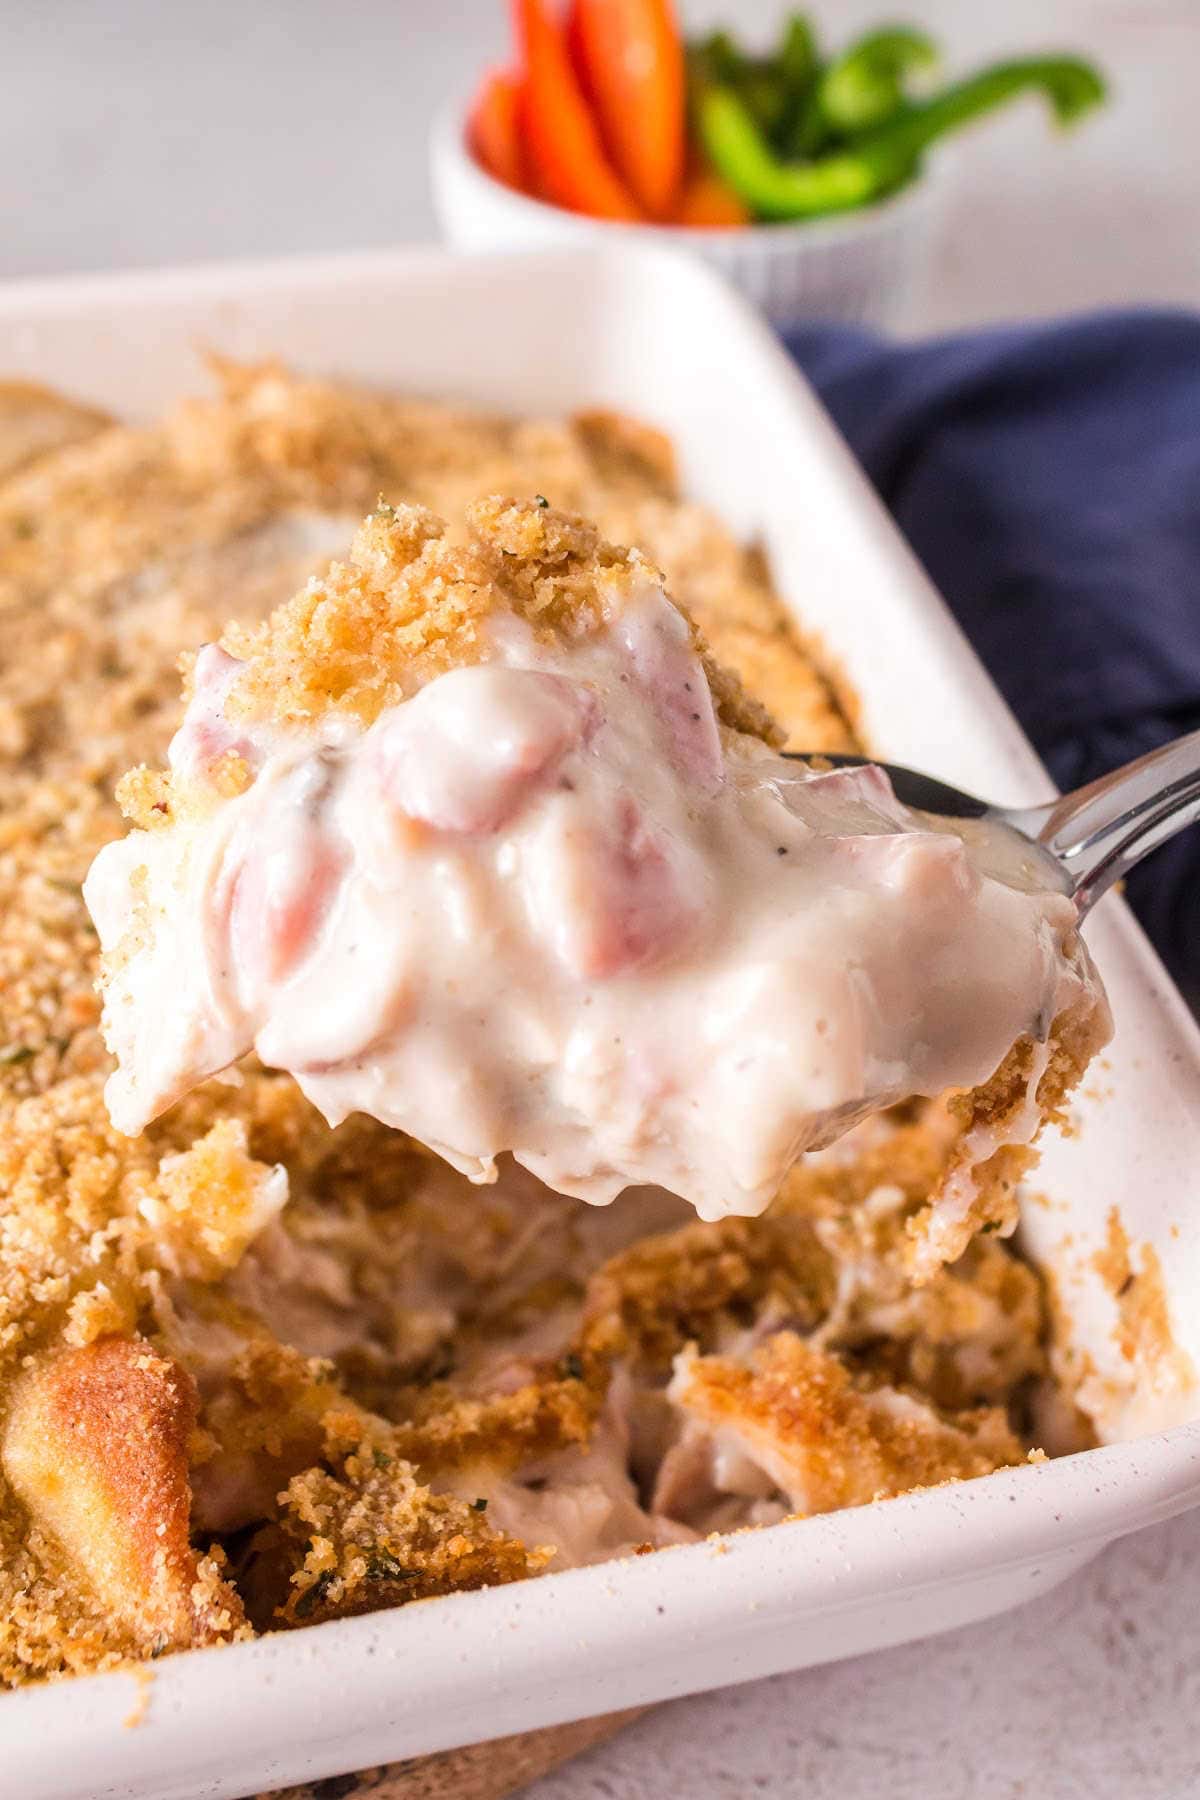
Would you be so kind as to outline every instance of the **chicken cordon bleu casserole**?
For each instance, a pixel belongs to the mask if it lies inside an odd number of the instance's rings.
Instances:
[[[0,1669],[9,1685],[296,1626],[875,1500],[1080,1446],[1090,1430],[1058,1372],[1048,1294],[1009,1242],[1035,1143],[1109,1033],[1107,1006],[1067,897],[1009,844],[907,811],[878,768],[830,769],[821,754],[858,749],[850,694],[781,608],[762,557],[677,491],[669,443],[633,420],[599,412],[551,422],[492,417],[254,366],[217,365],[214,395],[135,428],[33,387],[0,388]]]

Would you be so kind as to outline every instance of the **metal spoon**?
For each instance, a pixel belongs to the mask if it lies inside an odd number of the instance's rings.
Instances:
[[[1058,799],[1030,808],[1007,808],[989,804],[931,776],[900,766],[880,763],[902,805],[955,820],[978,820],[1008,828],[1053,862],[1082,917],[1104,893],[1148,853],[1200,817],[1200,733],[1185,735]],[[875,761],[868,757],[819,753],[815,759],[822,767],[862,767]],[[786,753],[800,761],[813,761],[808,754]]]

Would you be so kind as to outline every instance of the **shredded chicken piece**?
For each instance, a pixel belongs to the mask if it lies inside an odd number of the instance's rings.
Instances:
[[[687,1418],[706,1430],[715,1464],[713,1486],[721,1487],[721,1460],[735,1456],[764,1474],[770,1486],[785,1495],[790,1512],[807,1515],[865,1503],[943,1481],[965,1479],[1023,1459],[1024,1453],[1000,1407],[941,1417],[930,1404],[894,1389],[858,1383],[837,1358],[808,1344],[794,1332],[780,1330],[744,1359],[682,1353],[668,1395]],[[734,1478],[744,1487],[747,1473],[743,1467]]]

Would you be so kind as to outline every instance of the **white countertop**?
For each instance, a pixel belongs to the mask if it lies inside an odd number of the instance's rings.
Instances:
[[[867,1657],[674,1703],[641,1720],[611,1742],[528,1788],[524,1800],[974,1800],[1194,1800],[1200,1792],[1200,1664],[1196,1618],[1200,1581],[1200,1519],[1195,1514],[1115,1545],[1066,1585],[1000,1619]]]
[[[440,97],[466,84],[481,60],[481,41],[502,47],[501,0],[257,0],[191,0],[64,0],[21,7],[12,0],[0,20],[0,277],[393,243],[432,235],[424,172],[424,131]],[[1200,1516],[1116,1545],[1060,1590],[1002,1619],[904,1649],[671,1705],[529,1790],[529,1800],[793,1800],[1176,1800],[1200,1796],[1200,1631]],[[965,151],[936,269],[909,328],[923,331],[1101,304],[1143,301],[1200,305],[1200,0],[916,0],[897,9],[941,30],[960,64],[990,52],[1058,45],[1092,50],[1109,68],[1118,100],[1067,143],[1050,143],[1032,107],[986,130]],[[781,0],[686,5],[688,17],[769,21],[783,9]],[[877,0],[824,5],[845,33],[890,11]]]

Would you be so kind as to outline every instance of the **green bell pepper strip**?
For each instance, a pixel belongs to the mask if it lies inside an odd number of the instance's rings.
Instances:
[[[716,31],[690,46],[689,62],[694,78],[732,88],[743,102],[757,126],[777,150],[789,143],[789,131],[803,101],[811,101],[819,65],[811,26],[803,14],[789,15],[775,52],[764,56],[749,56],[729,31]]]
[[[711,163],[753,213],[764,219],[782,221],[849,209],[869,202],[878,192],[877,174],[871,163],[856,153],[828,155],[809,162],[785,162],[777,158],[740,97],[731,89],[720,86],[701,88],[696,101],[696,124],[700,141]]]
[[[950,87],[925,102],[907,105],[900,115],[876,131],[809,161],[784,161],[777,157],[735,91],[718,84],[698,83],[695,99],[696,128],[703,147],[713,165],[753,213],[764,220],[785,221],[851,210],[891,193],[914,175],[923,151],[937,138],[964,127],[1023,91],[1043,92],[1059,124],[1070,124],[1104,99],[1105,87],[1092,66],[1071,58],[1035,58],[996,65]]]
[[[831,134],[819,104],[815,88],[807,95],[793,118],[779,136],[780,155],[787,160],[806,162],[816,157],[831,145]]]
[[[814,28],[806,14],[794,12],[787,18],[774,61],[780,77],[793,100],[801,100],[815,80],[820,64]]]
[[[717,30],[688,46],[690,60],[697,69],[704,71],[712,81],[736,87],[748,68],[749,60],[729,31]]]
[[[817,87],[816,104],[831,133],[849,135],[875,129],[892,119],[906,102],[905,85],[911,73],[936,68],[939,58],[937,47],[928,35],[898,26],[868,33],[828,65]]]
[[[737,85],[736,90],[750,111],[758,127],[768,138],[772,138],[785,119],[788,105],[788,94],[782,79],[772,63],[768,62],[751,63]]]
[[[773,58],[755,58],[747,55],[728,31],[717,31],[690,47],[689,58],[693,81],[712,82],[732,89],[745,105],[757,127],[769,138],[773,137],[784,116],[788,101],[787,90]]]
[[[856,141],[856,148],[871,150],[879,146],[889,153],[897,149],[917,157],[934,139],[965,126],[1024,92],[1041,93],[1059,126],[1068,127],[1107,98],[1106,84],[1096,68],[1083,60],[1069,57],[1037,57],[996,64],[951,86],[923,102],[908,105],[897,118],[878,131]]]
[[[778,152],[789,159],[806,160],[817,154],[828,142],[829,132],[818,103],[822,66],[814,29],[805,14],[793,13],[787,22],[775,59],[788,94],[788,106],[773,141]]]

